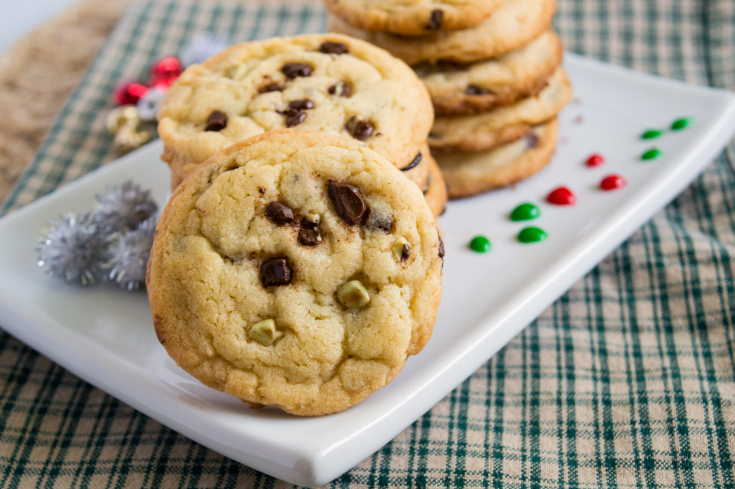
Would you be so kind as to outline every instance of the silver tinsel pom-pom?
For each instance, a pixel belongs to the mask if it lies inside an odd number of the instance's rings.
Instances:
[[[136,229],[138,225],[155,214],[158,208],[150,195],[150,191],[142,189],[131,181],[128,181],[119,186],[111,187],[94,197],[97,202],[97,211],[95,215],[95,220],[102,228],[102,232],[122,232]]]
[[[103,233],[99,232],[98,225],[89,214],[78,214],[69,213],[64,215],[59,219],[50,221],[48,232],[41,239],[37,249],[39,257],[38,264],[49,276],[69,282],[76,282],[85,286],[94,283],[103,276],[102,264],[105,262],[108,243]]]
[[[137,229],[120,234],[116,234],[109,250],[109,258],[104,268],[109,269],[109,279],[116,282],[123,289],[131,291],[139,288],[145,284],[146,269],[154,237],[157,219],[153,217],[143,222]]]

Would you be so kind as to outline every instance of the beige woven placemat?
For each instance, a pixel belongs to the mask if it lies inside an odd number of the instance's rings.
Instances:
[[[59,16],[43,24],[15,44],[0,60],[0,127],[0,202],[2,202],[35,153],[53,119],[67,97],[82,77],[127,4],[130,0],[82,0]]]

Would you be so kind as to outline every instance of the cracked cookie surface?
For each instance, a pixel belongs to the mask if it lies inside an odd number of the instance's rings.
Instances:
[[[427,90],[410,68],[386,52],[362,41],[334,34],[309,34],[285,38],[278,38],[235,45],[200,64],[189,67],[169,89],[160,109],[158,131],[165,145],[162,158],[172,168],[172,187],[176,187],[191,172],[213,154],[236,142],[264,132],[287,128],[321,132],[360,142],[381,154],[399,168],[403,168],[413,160],[427,136],[433,121],[433,110]],[[421,185],[423,176],[417,175],[416,185]]]
[[[414,66],[415,70],[428,89],[437,115],[444,116],[468,115],[490,110],[499,106],[509,105],[519,99],[534,95],[544,88],[549,77],[561,63],[563,53],[561,41],[553,30],[547,30],[530,43],[502,56],[469,64],[445,63],[438,65],[425,64]]]
[[[427,62],[434,63],[444,60],[448,60],[462,63],[470,63],[488,59],[507,53],[520,47],[537,37],[550,26],[556,9],[556,0],[504,0],[501,6],[476,26],[466,29],[454,31],[436,31],[430,34],[416,37],[400,36],[382,32],[371,32],[355,28],[334,15],[329,15],[329,30],[365,40],[382,48],[411,65]]]
[[[471,152],[456,152],[434,155],[447,184],[450,199],[467,197],[512,184],[528,177],[542,169],[550,160],[553,155],[557,142],[558,123],[556,118],[534,127],[529,134],[515,141],[487,151]]]
[[[464,29],[475,26],[498,8],[503,0],[410,0],[406,1],[384,0],[326,0],[325,5],[330,12],[357,28],[372,31],[384,31],[402,35],[420,35],[439,30],[453,30]]]
[[[572,89],[566,73],[562,68],[558,68],[550,78],[547,86],[535,96],[519,100],[513,104],[482,113],[464,116],[436,118],[435,123],[429,138],[429,144],[433,151],[484,151],[515,140],[531,132],[534,125],[540,124],[556,116],[572,98]]]
[[[440,300],[443,249],[432,214],[418,187],[405,178],[384,158],[360,144],[336,137],[298,131],[274,131],[238,143],[215,156],[178,187],[162,214],[149,263],[147,285],[155,328],[160,342],[178,365],[205,384],[251,403],[275,406],[297,415],[317,415],[342,411],[394,379],[409,355],[419,353],[430,337]]]

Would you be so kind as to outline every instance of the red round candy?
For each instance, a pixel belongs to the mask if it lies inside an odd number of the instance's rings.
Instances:
[[[622,177],[616,174],[612,174],[603,178],[600,183],[600,188],[607,191],[616,189],[624,187],[626,184],[626,180]]]
[[[116,105],[126,105],[135,104],[147,93],[148,89],[146,86],[134,81],[127,81],[129,82],[124,82],[117,86],[113,94]]]
[[[174,57],[169,57],[161,60],[154,64],[151,69],[151,81],[150,85],[159,85],[160,82],[171,84],[183,72],[179,60]]]
[[[567,188],[562,186],[557,188],[550,193],[547,197],[547,202],[557,205],[574,205],[576,202],[576,198],[574,194]]]
[[[586,161],[587,166],[590,167],[594,167],[599,166],[605,162],[605,160],[603,156],[597,153],[590,155],[589,157]]]

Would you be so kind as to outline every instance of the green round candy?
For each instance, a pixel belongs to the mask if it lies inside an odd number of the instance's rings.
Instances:
[[[530,203],[523,203],[517,207],[513,210],[510,217],[512,221],[516,221],[531,220],[536,218],[540,216],[540,211],[538,207]]]
[[[546,240],[548,236],[546,232],[539,228],[535,227],[528,227],[521,230],[518,236],[518,240],[523,243],[529,243],[542,241]]]
[[[672,123],[671,128],[673,130],[680,130],[684,129],[688,127],[693,123],[694,119],[695,118],[689,117],[685,118],[681,118],[676,120]]]
[[[651,130],[646,130],[641,136],[642,139],[652,139],[660,137],[663,134],[662,131],[654,129],[649,129]]]
[[[474,251],[480,253],[484,253],[490,250],[491,246],[489,239],[483,236],[477,236],[470,241],[469,247]]]
[[[663,154],[662,153],[658,148],[653,148],[641,154],[641,159],[644,160],[651,160],[659,157]]]

